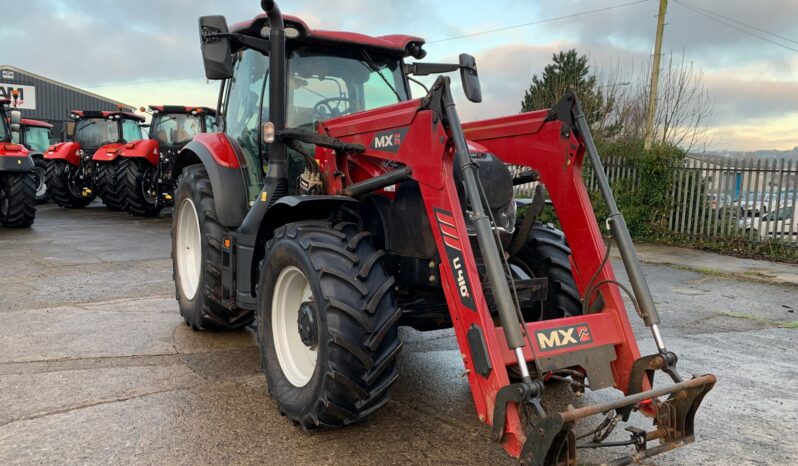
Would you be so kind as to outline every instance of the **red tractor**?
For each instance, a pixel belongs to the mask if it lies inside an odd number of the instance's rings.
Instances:
[[[70,117],[75,120],[73,141],[57,144],[48,148],[44,158],[48,161],[46,182],[52,197],[59,206],[70,208],[82,208],[90,203],[98,194],[110,210],[123,210],[125,206],[120,186],[117,182],[118,158],[120,150],[124,145],[142,139],[141,125],[145,118],[133,113],[120,111],[83,111],[75,110],[70,113]]]
[[[152,117],[150,128],[150,139],[128,143],[120,148],[117,181],[127,211],[135,216],[155,216],[167,205],[171,205],[173,193],[176,185],[171,171],[178,151],[200,133],[216,131],[215,110],[205,107],[194,107],[163,105],[148,107]]]
[[[46,168],[48,163],[44,158],[44,154],[53,143],[52,134],[53,125],[43,121],[28,119],[21,119],[20,125],[21,129],[16,135],[14,142],[24,145],[30,151],[34,163],[34,167],[33,171],[36,177],[37,184],[36,193],[36,203],[45,203],[49,199],[49,195],[46,185]]]
[[[694,441],[694,416],[703,398],[716,382],[711,374],[683,380],[676,370],[676,355],[667,350],[659,331],[660,320],[623,218],[616,205],[578,99],[570,92],[551,109],[461,124],[447,76],[439,76],[424,97],[411,99],[408,76],[459,71],[467,99],[479,103],[481,92],[474,58],[462,53],[458,64],[405,63],[425,56],[422,38],[400,35],[372,37],[356,33],[313,30],[297,17],[283,17],[274,1],[261,1],[265,14],[229,27],[223,16],[206,16],[198,20],[206,78],[221,80],[219,116],[221,133],[197,135],[179,154],[172,174],[179,177],[173,217],[173,259],[177,301],[186,323],[195,329],[234,329],[257,320],[257,339],[268,389],[283,414],[306,428],[344,426],[369,416],[389,401],[388,390],[398,376],[396,359],[401,347],[396,326],[407,325],[421,330],[454,327],[479,419],[489,424],[504,449],[527,465],[576,465],[575,449],[626,446],[635,450],[611,464],[627,464]],[[616,281],[580,170],[586,156],[591,161],[610,215],[606,222],[621,252],[632,290]],[[540,398],[552,378],[570,383],[574,391],[616,389],[614,401],[557,412],[544,409]],[[512,185],[538,180],[545,187],[564,231],[536,221],[545,202],[542,187],[519,219]],[[652,332],[658,352],[641,358],[620,291],[630,292],[635,309]],[[627,421],[634,410],[654,418],[654,430],[629,427],[625,438],[604,442],[620,421]],[[604,414],[597,428],[577,439],[572,426],[583,417]],[[653,374],[665,372],[674,382],[653,387]],[[514,177],[507,165],[525,167]]]
[[[5,227],[16,228],[23,228],[30,227],[34,222],[36,210],[36,191],[37,181],[34,172],[34,162],[27,148],[21,144],[12,142],[12,134],[20,132],[20,112],[15,110],[9,110],[11,103],[10,99],[0,99],[0,224]]]

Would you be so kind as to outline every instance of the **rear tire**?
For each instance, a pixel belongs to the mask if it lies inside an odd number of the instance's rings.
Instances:
[[[94,195],[86,196],[81,195],[82,187],[75,184],[75,177],[76,173],[79,168],[74,166],[63,160],[51,160],[47,167],[46,182],[52,198],[59,206],[66,208],[83,208],[92,202],[95,196]]]
[[[49,162],[39,156],[34,159],[34,165],[33,172],[36,179],[37,186],[36,191],[36,203],[41,204],[46,203],[50,197],[50,193],[47,188],[46,178],[46,174],[48,163]]]
[[[118,211],[125,210],[125,200],[122,192],[122,188],[117,175],[118,174],[119,160],[115,160],[110,162],[95,162],[95,185],[96,189],[107,208],[113,211]]]
[[[126,210],[132,215],[138,217],[149,217],[158,215],[163,208],[162,203],[158,202],[158,193],[154,197],[144,191],[152,189],[147,178],[156,168],[149,164],[145,159],[139,158],[135,158],[123,157],[119,163],[117,174],[120,190]]]
[[[526,321],[547,320],[582,314],[581,299],[572,273],[569,259],[571,251],[566,242],[563,232],[550,225],[536,222],[530,232],[525,245],[516,255],[510,258],[510,262],[524,269],[526,273],[537,278],[543,277],[548,279],[548,288],[547,299],[541,303],[536,303],[532,308],[522,309]]]
[[[270,394],[274,397],[282,413],[305,428],[320,426],[338,427],[362,420],[389,401],[388,389],[398,376],[396,358],[401,348],[396,325],[401,315],[393,296],[394,281],[382,264],[383,252],[372,247],[369,232],[358,232],[353,224],[343,223],[333,227],[328,221],[295,222],[279,228],[267,245],[267,253],[261,265],[258,302],[258,337],[262,367],[267,379]],[[299,281],[299,286],[285,286],[284,280]],[[313,315],[312,319],[302,319],[309,312]]]
[[[34,223],[36,209],[36,192],[37,180],[33,172],[6,172],[0,174],[0,222],[4,227],[13,228],[28,228]]]
[[[187,324],[195,330],[229,330],[243,327],[253,322],[254,312],[238,308],[228,309],[221,304],[222,290],[222,261],[221,250],[226,228],[219,222],[216,212],[212,187],[205,169],[202,165],[192,165],[184,169],[178,186],[172,228],[172,247],[173,275],[180,312]]]

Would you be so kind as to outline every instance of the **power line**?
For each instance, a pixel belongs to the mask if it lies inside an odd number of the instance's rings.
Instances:
[[[497,32],[535,25],[587,15],[639,4],[650,2],[652,0],[637,0],[635,1],[584,11],[562,16],[549,18],[521,24],[513,25],[495,29],[476,32],[463,35],[427,41],[426,44],[438,43]],[[142,81],[140,80],[124,82],[117,82],[112,84],[92,85],[77,86],[97,89],[102,88],[155,83],[194,79],[201,79],[204,77],[198,76],[191,76],[187,77],[181,77]]]
[[[648,2],[651,0],[639,0],[621,4],[579,12],[572,14],[544,19],[495,29],[482,31],[456,36],[428,41],[425,43],[429,44],[465,38],[497,32],[534,25],[555,21],[581,16],[610,10]]]
[[[727,26],[734,29],[762,40],[781,47],[798,53],[798,48],[794,48],[747,30],[711,15],[680,0],[673,0],[677,3],[688,10],[706,17],[711,20]]]
[[[789,38],[769,31],[749,24],[743,22],[727,16],[720,14],[699,6],[690,3],[683,0],[673,0],[683,4],[688,5],[696,9],[701,10],[707,13],[730,21],[738,24],[755,30],[769,35],[798,45],[798,41]]]

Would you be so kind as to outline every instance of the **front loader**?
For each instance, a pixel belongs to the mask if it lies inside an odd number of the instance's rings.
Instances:
[[[72,141],[57,144],[49,147],[43,158],[48,161],[46,183],[53,199],[59,206],[69,208],[82,208],[91,203],[98,194],[106,206],[111,210],[124,210],[124,199],[117,178],[119,152],[125,145],[142,139],[141,124],[145,118],[130,112],[112,111],[74,110],[68,115],[76,122]]]
[[[305,428],[342,426],[364,419],[389,401],[388,390],[398,376],[396,358],[401,346],[396,327],[406,325],[422,330],[454,327],[479,420],[492,426],[493,434],[509,454],[529,465],[577,464],[576,449],[626,446],[633,450],[610,464],[627,464],[683,445],[694,440],[694,416],[703,398],[716,382],[712,374],[682,379],[659,331],[660,320],[625,224],[613,198],[579,101],[571,91],[551,109],[461,124],[447,76],[439,76],[423,98],[410,98],[409,76],[459,72],[467,99],[479,103],[481,95],[475,60],[464,53],[457,64],[405,63],[425,56],[422,38],[400,35],[373,37],[355,33],[315,30],[296,17],[282,16],[274,1],[261,1],[265,14],[229,27],[221,15],[199,19],[201,46],[207,79],[221,80],[218,117],[222,133],[197,135],[179,154],[172,174],[179,176],[172,230],[176,295],[185,323],[195,329],[223,330],[244,327],[257,316],[257,338],[268,389],[282,413]],[[622,255],[632,290],[617,282],[580,173],[585,156],[592,162],[609,215],[606,221]],[[566,380],[576,391],[613,389],[621,394],[612,401],[554,412],[540,403],[548,379]],[[638,313],[652,332],[658,352],[641,357],[620,292],[628,291]],[[624,440],[606,441],[617,424],[637,410],[655,420],[652,430],[630,427]],[[519,219],[513,185],[540,181],[534,199]],[[564,231],[537,222],[544,200],[544,185]],[[576,438],[574,425],[591,414],[606,416],[597,428]],[[654,373],[665,373],[674,383],[653,387]],[[508,166],[523,167],[514,177]]]
[[[34,172],[34,163],[29,151],[26,147],[12,141],[21,130],[21,116],[19,110],[11,110],[11,99],[0,99],[0,225],[11,228],[26,228],[31,226],[35,220],[36,208],[36,191],[37,181]]]
[[[119,165],[117,169],[117,178],[126,210],[132,215],[142,217],[157,215],[165,207],[172,204],[174,190],[176,186],[172,170],[178,151],[198,134],[215,130],[215,110],[205,107],[200,107],[169,105],[152,105],[147,109],[152,116],[149,138],[125,144],[119,150]]]

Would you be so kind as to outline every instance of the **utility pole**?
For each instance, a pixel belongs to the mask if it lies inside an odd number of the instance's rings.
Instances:
[[[657,26],[654,52],[651,71],[651,77],[650,88],[646,118],[646,128],[644,146],[646,150],[650,149],[652,145],[654,137],[654,123],[656,112],[657,97],[661,54],[664,25],[667,7],[667,0],[660,0]]]

